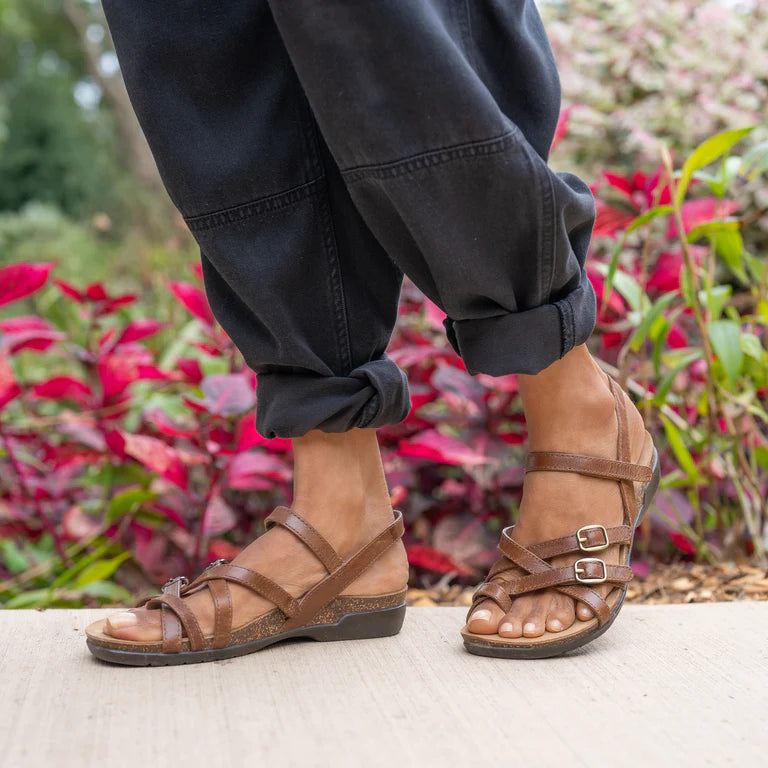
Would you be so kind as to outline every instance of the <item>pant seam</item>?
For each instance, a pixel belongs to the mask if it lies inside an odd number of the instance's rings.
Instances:
[[[184,217],[184,220],[191,232],[201,231],[238,222],[266,212],[271,212],[297,203],[318,192],[317,186],[324,180],[321,176],[302,184],[277,193],[223,209],[207,213]]]
[[[555,306],[558,310],[560,319],[561,333],[561,347],[559,357],[561,358],[574,346],[575,336],[575,324],[572,307],[567,299],[563,299],[555,302]]]
[[[455,160],[496,154],[522,142],[522,135],[517,127],[514,127],[500,136],[484,140],[464,143],[426,151],[406,158],[384,163],[352,167],[341,171],[345,181],[349,184],[368,178],[382,179],[393,178],[415,171],[443,164]]]
[[[319,130],[308,103],[304,103],[305,114],[302,120],[302,131],[311,161],[317,172],[321,174],[322,194],[315,197],[315,206],[322,228],[323,249],[326,255],[328,266],[328,282],[333,301],[333,307],[337,353],[340,368],[338,372],[347,373],[352,367],[351,343],[348,317],[333,219],[329,201],[329,187],[321,152]]]
[[[540,286],[541,290],[540,303],[547,303],[552,292],[552,284],[554,277],[555,247],[555,221],[556,217],[554,188],[551,174],[545,166],[544,183],[540,187],[544,225],[540,230],[542,266],[540,277]]]

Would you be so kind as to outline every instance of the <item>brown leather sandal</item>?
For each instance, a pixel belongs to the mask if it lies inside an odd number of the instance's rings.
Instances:
[[[309,638],[321,641],[329,641],[390,636],[399,633],[404,620],[406,588],[395,593],[373,596],[354,596],[340,594],[402,536],[404,528],[402,514],[396,510],[394,521],[367,545],[344,561],[324,537],[296,512],[285,507],[277,507],[267,519],[266,526],[280,525],[298,537],[326,568],[329,575],[297,599],[272,580],[250,569],[221,560],[214,562],[190,584],[185,577],[174,578],[165,584],[160,595],[144,599],[137,605],[161,610],[162,641],[150,643],[117,639],[104,632],[105,620],[97,621],[86,629],[88,647],[97,658],[114,663],[136,666],[174,665],[226,659],[248,654],[289,638]],[[244,586],[275,604],[275,608],[240,627],[232,628],[232,607],[228,581]],[[214,604],[214,630],[212,636],[204,636],[193,613],[182,598],[190,593],[208,588]]]
[[[490,598],[507,614],[515,597],[547,588],[552,588],[590,607],[596,616],[588,621],[577,620],[567,629],[557,633],[546,631],[538,638],[506,638],[495,634],[483,635],[470,632],[467,625],[461,631],[466,649],[473,654],[505,658],[532,659],[558,656],[588,643],[606,632],[619,613],[633,572],[629,565],[635,531],[646,514],[659,483],[658,455],[648,431],[638,464],[631,463],[626,405],[621,387],[610,378],[611,390],[615,401],[618,426],[617,460],[574,454],[547,452],[530,452],[526,460],[525,471],[554,471],[573,472],[619,483],[624,512],[624,525],[608,528],[598,524],[584,525],[572,535],[524,547],[514,540],[511,525],[502,531],[499,548],[503,556],[491,567],[487,581],[475,591],[468,618],[480,602]],[[620,547],[620,565],[607,564],[593,554],[615,545]],[[573,565],[555,568],[547,562],[551,558],[570,553],[584,553]],[[612,583],[615,587],[604,599],[591,585]],[[517,576],[500,575],[516,566],[526,574]]]

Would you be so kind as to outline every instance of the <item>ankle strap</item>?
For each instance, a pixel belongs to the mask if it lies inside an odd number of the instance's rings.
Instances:
[[[290,531],[302,541],[305,545],[320,561],[330,574],[342,565],[343,559],[320,533],[297,512],[284,506],[279,506],[265,519],[266,529],[279,525]]]

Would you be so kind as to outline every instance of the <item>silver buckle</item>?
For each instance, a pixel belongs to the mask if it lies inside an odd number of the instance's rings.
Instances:
[[[601,551],[605,549],[610,545],[606,528],[602,525],[596,524],[582,526],[576,534],[580,549],[585,552]],[[604,543],[590,546],[585,545],[588,540],[588,532],[592,530],[599,530],[603,533]]]
[[[224,565],[229,563],[229,559],[220,558],[210,563],[203,571],[207,571],[217,566]]]
[[[607,567],[603,560],[596,558],[582,558],[574,563],[574,574],[577,581],[584,584],[599,584],[604,583],[607,579]],[[599,563],[602,567],[602,576],[597,578],[589,578],[581,576],[586,572],[585,563]]]
[[[163,586],[162,589],[164,590],[169,587],[178,582],[180,582],[181,588],[189,584],[189,580],[184,576],[178,576],[168,580]]]

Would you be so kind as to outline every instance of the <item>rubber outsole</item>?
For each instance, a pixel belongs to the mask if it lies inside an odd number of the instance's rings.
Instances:
[[[347,614],[336,623],[306,626],[238,645],[217,649],[164,654],[155,652],[150,653],[113,649],[88,639],[87,646],[96,658],[109,663],[127,666],[167,666],[198,663],[229,659],[246,655],[283,641],[293,639],[309,639],[322,642],[367,639],[391,636],[399,632],[404,622],[406,607],[405,603],[393,608]]]
[[[625,588],[609,619],[605,624],[561,643],[552,643],[527,646],[511,646],[484,644],[464,638],[464,645],[467,651],[477,656],[513,659],[538,659],[558,657],[577,649],[595,640],[607,631],[615,620],[623,604],[626,594]],[[630,550],[626,564],[630,565],[632,546],[634,542],[634,533],[643,521],[658,488],[660,480],[660,472],[658,454],[654,446],[653,475],[643,491],[643,502],[635,524]]]

